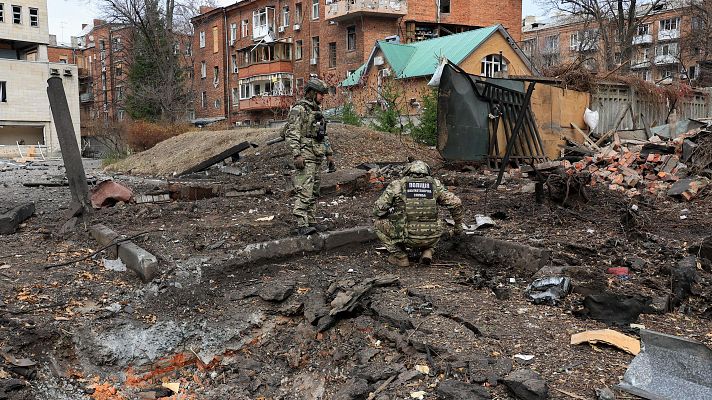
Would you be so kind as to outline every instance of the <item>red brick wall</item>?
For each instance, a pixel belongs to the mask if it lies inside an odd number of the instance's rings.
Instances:
[[[194,20],[193,54],[194,88],[195,95],[194,102],[195,114],[197,118],[206,118],[226,116],[225,82],[226,78],[225,49],[225,30],[222,9],[218,9],[197,20]],[[214,74],[213,69],[217,66],[219,70],[217,87],[213,84]],[[217,28],[218,51],[214,52],[214,28]],[[205,32],[205,47],[200,48],[200,32]],[[201,77],[201,62],[206,62],[206,78]],[[201,101],[201,96],[204,91],[208,97],[204,107]],[[215,100],[219,100],[219,106],[215,107]]]
[[[64,47],[48,46],[48,56],[49,62],[58,63],[64,59],[69,64],[76,64],[76,58],[73,49]]]

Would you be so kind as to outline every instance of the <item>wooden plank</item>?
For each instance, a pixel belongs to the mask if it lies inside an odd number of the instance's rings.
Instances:
[[[203,161],[198,164],[191,167],[177,174],[177,176],[187,175],[188,174],[202,171],[219,162],[236,155],[254,145],[246,141],[238,144],[229,148],[218,154]]]
[[[595,152],[583,147],[573,146],[567,146],[559,143],[558,147],[562,149],[577,152],[583,154],[590,155],[594,155],[597,153]]]
[[[578,132],[583,136],[585,142],[588,146],[589,147],[595,150],[600,150],[599,146],[590,139],[588,135],[581,130],[573,121],[569,124]]]
[[[604,142],[603,141],[607,139],[614,134],[617,130],[620,124],[629,110],[632,112],[631,106],[630,103],[620,111],[616,122],[613,129],[612,129],[605,134],[599,139],[595,142],[597,146]]]

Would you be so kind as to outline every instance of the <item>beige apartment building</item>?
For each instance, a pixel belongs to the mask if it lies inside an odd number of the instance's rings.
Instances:
[[[54,75],[62,78],[77,139],[80,140],[79,99],[77,67],[72,65],[48,62],[48,48],[49,38],[47,4],[46,0],[14,0],[10,2],[0,0],[0,158],[27,156],[27,152],[42,150],[44,155],[58,155],[60,150],[47,94],[47,80]]]
[[[632,42],[633,48],[631,60],[621,59],[619,51],[614,53],[615,67],[639,76],[643,80],[660,84],[665,84],[680,80],[688,80],[694,85],[700,74],[700,66],[705,60],[701,59],[700,52],[685,45],[685,39],[694,24],[698,22],[684,3],[661,3],[640,22]],[[603,45],[596,22],[587,22],[573,16],[558,16],[545,21],[539,21],[534,17],[526,17],[523,22],[521,49],[529,56],[536,67],[542,69],[579,60],[584,67],[595,73],[601,73],[607,71],[603,53]]]

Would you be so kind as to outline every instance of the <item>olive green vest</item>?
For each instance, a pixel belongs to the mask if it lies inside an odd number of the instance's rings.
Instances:
[[[404,196],[406,224],[406,237],[413,239],[430,239],[439,237],[442,233],[438,215],[438,210],[434,179],[432,177],[416,178],[409,177],[405,179],[403,191]]]

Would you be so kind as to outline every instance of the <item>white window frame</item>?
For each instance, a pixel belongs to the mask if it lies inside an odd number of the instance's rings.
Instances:
[[[201,64],[201,79],[205,79],[207,76],[207,65],[205,61],[202,61]]]
[[[240,87],[240,100],[247,100],[251,98],[252,96],[252,89],[251,83],[247,82],[248,83],[242,83],[245,82],[241,80],[239,85]]]
[[[311,45],[312,43],[311,52],[311,58],[313,58],[317,60],[319,60],[320,56],[320,48],[319,50],[320,44],[320,36],[316,36],[311,38],[312,40]]]
[[[498,54],[490,54],[481,59],[481,66],[484,71],[479,75],[487,77],[494,77],[499,72],[506,72],[508,69],[508,67],[506,59]],[[502,60],[502,70],[499,69],[500,64],[499,60],[500,56]]]
[[[21,19],[22,13],[22,6],[16,5],[11,5],[12,16],[12,20],[13,24],[22,24],[22,17]],[[18,9],[17,14],[17,21],[19,22],[15,22],[16,20],[16,8]]]
[[[290,21],[289,6],[284,5],[282,9],[282,25],[280,26],[286,27],[290,25]]]
[[[659,26],[660,30],[671,31],[669,30],[675,31],[679,30],[680,26],[680,18],[678,17],[673,17],[675,18],[671,18],[659,21]]]
[[[231,23],[230,28],[230,45],[232,45],[236,42],[237,38],[237,23]]]
[[[201,104],[202,108],[207,108],[207,92],[203,91],[202,93],[201,91]]]
[[[206,46],[206,35],[205,31],[200,31],[199,34],[199,47],[201,48],[205,48]]]
[[[221,103],[220,99],[216,99],[215,101],[214,99],[214,107],[215,109],[219,109],[221,107]]]
[[[0,23],[4,22],[4,3],[0,3]]]
[[[245,19],[246,20],[242,20],[241,25],[241,37],[244,37],[242,38],[249,36],[249,20]]]
[[[353,25],[352,26],[348,26],[346,29],[347,33],[347,38],[346,42],[347,46],[347,51],[352,51],[356,50],[356,27],[357,26]],[[352,35],[353,36],[353,40],[351,40]],[[349,30],[353,29],[353,31],[352,32]]]
[[[238,73],[238,61],[236,53],[231,55],[231,59],[232,73],[234,74]]]
[[[570,34],[570,49],[575,50],[579,49],[580,41],[580,35],[578,31]]]
[[[219,79],[220,75],[219,70],[219,66],[214,66],[213,71],[213,84],[216,85],[219,83]]]
[[[30,26],[31,27],[39,28],[39,10],[36,8],[29,8],[29,12]],[[33,14],[34,11],[34,16]]]
[[[319,6],[320,8],[319,0],[312,0],[312,9],[311,7],[312,12],[311,16],[312,20],[316,20],[319,19]]]

